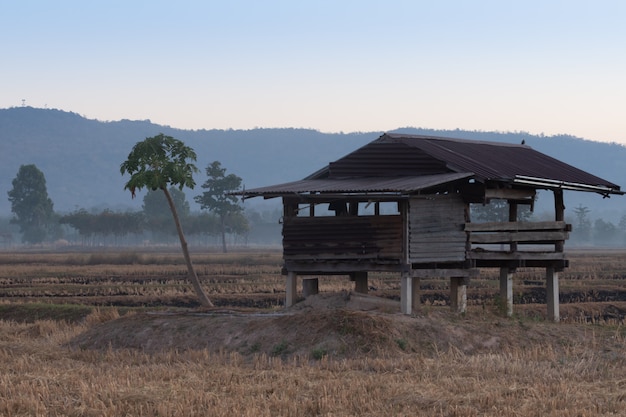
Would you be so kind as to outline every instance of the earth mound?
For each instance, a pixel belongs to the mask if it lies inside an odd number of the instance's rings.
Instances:
[[[319,359],[325,356],[336,358],[352,358],[364,355],[386,357],[417,352],[434,354],[452,349],[469,354],[527,347],[533,344],[552,344],[556,346],[574,343],[584,330],[580,326],[523,320],[505,319],[492,312],[481,310],[464,316],[452,312],[446,307],[423,308],[422,314],[413,316],[400,314],[399,302],[371,296],[344,292],[312,296],[288,309],[271,312],[250,312],[217,309],[171,313],[159,312],[127,315],[92,326],[69,343],[70,347],[76,349],[136,349],[149,353],[171,350],[206,349],[212,352],[236,352],[244,356],[263,354],[285,358],[295,356]]]

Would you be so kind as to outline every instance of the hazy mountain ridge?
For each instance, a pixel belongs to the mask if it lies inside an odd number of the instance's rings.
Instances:
[[[119,172],[119,167],[135,143],[147,137],[162,133],[176,137],[195,149],[198,155],[197,166],[203,171],[196,176],[197,188],[185,191],[194,211],[198,209],[191,198],[202,192],[199,186],[207,178],[203,170],[211,161],[218,160],[227,171],[242,177],[247,188],[298,180],[380,136],[382,132],[324,133],[309,129],[286,128],[241,130],[184,130],[155,124],[148,121],[100,121],[85,118],[75,113],[51,109],[39,109],[28,107],[0,108],[0,216],[10,216],[10,205],[7,196],[20,165],[34,163],[46,176],[48,191],[57,212],[67,212],[78,208],[109,207],[115,209],[140,208],[142,196],[132,201],[129,193],[122,190],[125,179]],[[626,183],[626,146],[596,142],[567,135],[551,136],[539,136],[521,132],[511,133],[402,128],[394,131],[415,134],[423,134],[480,140],[519,143],[523,140],[535,149],[625,187]],[[569,208],[582,204],[591,208],[592,213],[611,212],[610,218],[626,213],[626,197],[614,197],[607,201],[595,194],[574,193],[566,201]]]

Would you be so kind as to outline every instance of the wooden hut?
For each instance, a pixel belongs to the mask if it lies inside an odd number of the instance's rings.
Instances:
[[[367,292],[369,271],[398,272],[401,277],[401,312],[411,314],[419,302],[419,279],[427,277],[444,277],[450,279],[451,306],[463,312],[466,304],[466,284],[481,268],[499,268],[501,296],[506,304],[508,314],[512,313],[512,277],[517,268],[528,267],[545,268],[549,318],[559,320],[558,273],[568,266],[563,244],[572,228],[564,220],[564,190],[598,193],[605,197],[623,193],[619,186],[536,151],[529,146],[438,137],[395,134],[386,134],[299,181],[248,190],[242,193],[244,197],[283,198],[283,232],[284,273],[286,277],[286,307],[296,302],[298,276],[315,275],[349,275],[355,282],[356,291]],[[554,195],[554,219],[549,221],[521,221],[518,211],[519,206],[534,206],[537,190],[550,190]],[[505,201],[508,207],[508,220],[499,222],[472,222],[470,204],[488,204],[493,198]]]

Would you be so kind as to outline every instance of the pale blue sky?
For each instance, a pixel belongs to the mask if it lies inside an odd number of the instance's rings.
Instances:
[[[444,129],[496,130],[551,134],[566,133],[594,140],[626,143],[626,0],[474,0],[386,1],[352,0],[230,1],[0,0],[0,108],[25,105],[72,111],[98,120],[143,119],[180,128],[203,128],[306,127],[328,132],[384,131],[407,126]]]

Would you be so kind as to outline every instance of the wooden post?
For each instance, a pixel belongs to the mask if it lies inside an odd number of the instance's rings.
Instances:
[[[359,271],[353,273],[352,276],[355,282],[355,292],[365,294],[369,293],[368,292],[368,275],[367,271]]]
[[[412,310],[413,314],[418,312],[421,305],[420,279],[419,277],[412,277],[411,287],[412,289]]]
[[[450,301],[452,310],[461,313],[465,313],[467,305],[467,290],[465,277],[450,277]]]
[[[563,194],[563,190],[554,190],[555,214],[555,221],[564,221],[564,212],[565,210]],[[555,252],[563,252],[564,248],[564,241],[559,241],[555,243]]]
[[[559,293],[558,272],[553,268],[546,268],[546,272],[547,308],[547,312],[548,320],[556,322],[559,322],[560,319],[559,314]]]
[[[413,297],[413,289],[412,287],[413,283],[413,279],[410,275],[408,271],[403,271],[401,277],[401,313],[409,315],[412,314],[413,309],[412,305]]]
[[[517,222],[518,218],[518,204],[515,202],[510,201],[508,202],[509,206],[509,222]],[[517,242],[511,242],[509,246],[510,246],[510,252],[512,253],[517,252],[518,247]]]
[[[319,293],[319,280],[316,276],[315,278],[304,278],[302,281],[302,290],[303,296],[304,298],[308,298],[310,296],[315,295]]]
[[[292,271],[288,271],[287,275],[286,284],[286,292],[285,307],[289,307],[295,304],[297,299],[297,274]]]
[[[506,317],[511,317],[513,313],[513,293],[512,289],[513,279],[513,270],[503,266],[500,270],[500,298],[504,308],[502,312],[506,312]]]

